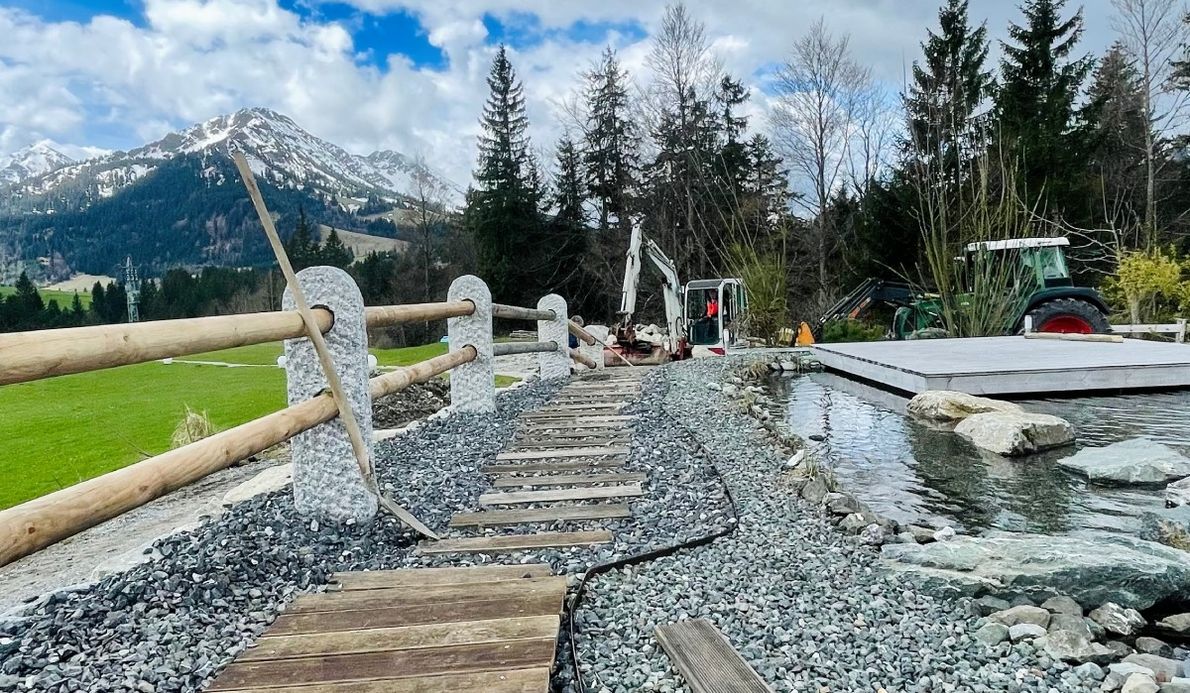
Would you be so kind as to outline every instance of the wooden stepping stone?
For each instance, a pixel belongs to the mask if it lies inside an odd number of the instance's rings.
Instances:
[[[541,450],[513,452],[504,452],[497,455],[496,461],[523,460],[534,460],[558,458],[627,456],[630,451],[625,447],[577,447],[551,450]]]
[[[562,474],[515,477],[505,477],[494,480],[493,487],[500,488],[546,486],[570,486],[600,483],[618,483],[643,482],[647,480],[647,474],[636,472],[624,472],[620,473],[586,474]]]
[[[553,506],[536,509],[523,509],[493,510],[478,512],[457,513],[450,519],[449,527],[477,527],[520,524],[594,520],[628,517],[632,514],[627,504],[589,504],[581,505]]]
[[[604,487],[578,487],[556,490],[509,492],[498,492],[482,494],[479,498],[479,504],[483,506],[515,504],[544,503],[550,502],[643,496],[644,492],[639,483]]]
[[[613,468],[622,468],[625,464],[625,459],[612,459],[564,462],[527,463],[486,465],[480,468],[480,473],[493,475],[544,472],[578,471]]]
[[[551,576],[553,571],[547,563],[517,565],[493,565],[453,568],[419,568],[392,570],[339,572],[332,575],[331,584],[341,591],[383,589],[398,587],[451,585],[484,582],[510,581]]]
[[[388,606],[418,606],[440,603],[450,603],[468,601],[476,591],[475,582],[451,585],[434,585],[420,586],[415,589],[401,587],[308,594],[285,609],[287,614],[302,614],[362,610],[380,602]],[[520,596],[532,599],[538,596],[556,593],[559,589],[565,592],[566,578],[559,575],[521,580],[507,580],[484,584],[484,599],[502,599]]]
[[[468,553],[501,553],[546,548],[562,548],[576,546],[585,546],[609,543],[614,539],[610,531],[545,532],[534,534],[446,539],[435,541],[424,540],[419,543],[415,553],[420,554]]]
[[[771,689],[732,647],[725,637],[706,619],[690,619],[667,625],[659,626],[655,629],[655,636],[693,693],[771,693]]]

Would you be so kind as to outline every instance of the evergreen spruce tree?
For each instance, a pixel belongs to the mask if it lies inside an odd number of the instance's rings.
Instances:
[[[333,226],[318,252],[318,259],[320,264],[343,268],[350,266],[354,260],[353,252],[344,244],[336,230]]]
[[[552,244],[559,249],[554,262],[550,290],[566,297],[572,313],[580,314],[595,308],[601,313],[603,306],[597,303],[608,291],[592,296],[593,285],[587,280],[588,276],[584,263],[588,250],[587,214],[585,209],[586,195],[582,157],[573,141],[565,136],[557,146],[556,162],[557,172],[554,184],[553,206],[556,211],[551,224]]]
[[[1003,43],[1004,55],[1001,64],[1002,83],[996,98],[996,115],[1000,142],[1011,165],[1015,165],[1026,203],[1055,215],[1062,215],[1067,208],[1077,206],[1075,194],[1085,176],[1087,151],[1086,136],[1076,106],[1081,87],[1094,64],[1090,57],[1071,57],[1083,31],[1082,9],[1063,21],[1061,14],[1066,0],[1026,0],[1021,8],[1025,16],[1025,25],[1010,24],[1009,33],[1012,43]]]
[[[985,144],[986,118],[981,116],[981,109],[993,91],[992,73],[984,67],[989,49],[986,26],[971,27],[968,18],[968,0],[948,0],[939,12],[940,33],[931,32],[921,46],[925,59],[912,65],[912,80],[905,101],[908,123],[908,138],[906,149],[911,155],[912,163],[925,171],[937,171],[952,180],[962,176],[970,159],[981,151]]]
[[[1088,91],[1088,104],[1085,110],[1090,132],[1090,169],[1093,177],[1092,187],[1098,193],[1089,197],[1090,213],[1106,214],[1116,228],[1137,227],[1143,218],[1144,194],[1144,154],[1146,146],[1146,129],[1149,125],[1145,116],[1141,77],[1121,45],[1117,44],[1111,47],[1098,64]]]
[[[26,272],[22,271],[14,286],[13,305],[20,321],[27,324],[36,322],[39,315],[45,308],[44,302],[36,287],[28,277]]]
[[[530,154],[523,89],[508,58],[505,47],[501,44],[493,61],[487,81],[490,92],[481,117],[483,132],[480,136],[478,163],[474,174],[475,184],[468,194],[464,218],[475,244],[479,273],[488,283],[494,297],[500,301],[536,301],[544,282],[543,277],[548,260],[542,256],[540,203],[540,187],[535,163]]]
[[[605,49],[599,67],[587,73],[585,97],[588,111],[583,158],[590,192],[598,214],[598,229],[606,242],[613,239],[626,240],[631,228],[631,214],[639,178],[639,133],[629,114],[628,74],[621,68],[615,52],[610,47]],[[609,239],[609,231],[614,228],[620,232]]]
[[[311,233],[303,207],[299,207],[299,216],[297,224],[293,233],[285,244],[286,252],[295,271],[299,271],[307,267],[319,264],[319,252],[318,241]]]

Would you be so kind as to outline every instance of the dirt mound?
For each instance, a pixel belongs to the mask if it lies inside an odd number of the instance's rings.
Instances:
[[[442,378],[435,378],[425,383],[416,383],[401,391],[381,398],[373,402],[373,427],[377,429],[398,428],[412,421],[423,418],[449,405],[449,382]]]

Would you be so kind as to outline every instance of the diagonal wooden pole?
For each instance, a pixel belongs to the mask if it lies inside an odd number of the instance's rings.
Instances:
[[[383,507],[407,525],[424,536],[437,540],[438,536],[409,512],[381,494],[377,485],[367,443],[363,440],[363,435],[349,401],[344,394],[341,381],[335,368],[323,335],[301,289],[286,252],[273,223],[253,174],[242,152],[234,152],[233,159],[249,194],[305,326],[308,337],[312,342],[339,413],[339,417],[346,428],[351,445],[365,483]]]

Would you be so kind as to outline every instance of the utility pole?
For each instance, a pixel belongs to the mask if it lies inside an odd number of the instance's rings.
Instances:
[[[124,268],[125,272],[125,287],[127,298],[127,304],[128,322],[131,323],[139,322],[140,282],[137,269],[133,266],[130,256],[126,256],[126,260]]]

